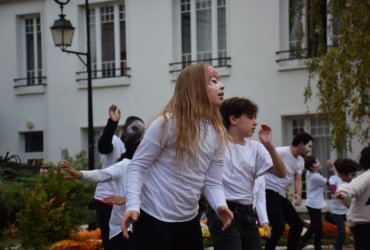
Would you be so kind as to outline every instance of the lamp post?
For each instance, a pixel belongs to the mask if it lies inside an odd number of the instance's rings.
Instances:
[[[94,155],[93,132],[93,114],[92,91],[91,63],[90,40],[90,32],[89,9],[89,4],[88,0],[85,0],[86,20],[87,52],[82,52],[67,50],[67,47],[71,46],[74,31],[74,27],[72,25],[69,20],[65,19],[63,12],[64,5],[68,4],[71,0],[53,0],[60,5],[61,13],[59,16],[60,18],[54,22],[53,26],[50,28],[54,39],[55,46],[59,47],[63,52],[75,54],[82,62],[86,66],[87,72],[87,81],[88,103],[88,167],[90,170],[94,169]],[[86,61],[83,60],[81,56],[86,56]]]

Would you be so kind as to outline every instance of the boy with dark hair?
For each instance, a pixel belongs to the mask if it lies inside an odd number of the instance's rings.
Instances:
[[[268,216],[272,230],[271,237],[266,242],[265,250],[271,250],[275,249],[279,240],[283,233],[286,222],[290,227],[288,237],[288,250],[298,250],[300,237],[303,227],[303,223],[301,219],[292,204],[286,197],[286,188],[294,181],[295,192],[294,197],[296,206],[300,205],[302,201],[301,195],[302,191],[302,177],[301,177],[304,167],[304,159],[311,151],[313,139],[311,135],[305,132],[301,132],[294,137],[290,146],[281,147],[275,148],[284,162],[286,167],[287,173],[284,178],[278,178],[275,176],[267,173],[265,177],[266,185],[266,203]]]
[[[272,130],[268,125],[262,124],[259,133],[260,142],[245,139],[252,136],[257,126],[256,118],[258,109],[256,104],[246,98],[234,97],[223,101],[220,107],[220,112],[223,118],[224,124],[230,137],[228,143],[229,147],[225,151],[223,181],[224,189],[228,207],[234,214],[234,219],[228,229],[222,231],[222,223],[218,218],[216,213],[209,207],[207,211],[207,222],[212,236],[213,244],[215,250],[224,250],[261,249],[260,237],[258,229],[256,225],[256,216],[253,207],[253,189],[256,178],[263,175],[268,172],[280,177],[285,177],[285,166],[275,149],[272,143]]]
[[[332,198],[330,202],[330,212],[332,216],[337,227],[338,232],[336,236],[336,240],[334,246],[336,250],[342,250],[344,242],[346,236],[345,219],[346,215],[348,211],[348,207],[344,203],[342,200],[336,198],[335,194],[337,190],[342,186],[348,184],[355,175],[358,168],[358,164],[354,161],[350,159],[346,158],[343,158],[335,160],[334,164],[336,171],[336,175],[331,176],[329,179],[330,190],[332,195]]]
[[[342,200],[348,197],[352,198],[351,204],[347,214],[347,222],[350,227],[354,237],[355,243],[355,248],[358,249],[365,250],[370,249],[369,233],[370,231],[370,162],[370,146],[366,146],[361,152],[359,163],[359,167],[361,171],[360,175],[354,178],[348,185],[342,186],[338,189],[335,195],[337,198]],[[338,165],[344,165],[345,161],[341,161]]]

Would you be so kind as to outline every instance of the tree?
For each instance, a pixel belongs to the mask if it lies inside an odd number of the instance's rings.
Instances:
[[[327,117],[332,125],[331,134],[331,145],[338,150],[347,149],[351,150],[351,142],[355,135],[359,137],[362,143],[369,143],[370,131],[370,20],[370,2],[363,0],[330,0],[327,9],[329,15],[340,21],[340,34],[337,46],[329,47],[326,46],[326,41],[318,40],[317,53],[314,57],[307,61],[307,65],[309,74],[309,80],[304,92],[305,104],[312,98],[313,92],[313,84],[316,88],[316,94],[319,101],[318,110],[318,114]],[[316,18],[320,16],[318,12],[318,8],[311,8],[309,15]],[[322,0],[309,0],[313,6],[316,3],[323,2]],[[333,22],[329,22],[328,29],[333,29]],[[317,25],[321,25],[319,21],[315,21]],[[321,27],[317,30],[322,30],[326,27]]]

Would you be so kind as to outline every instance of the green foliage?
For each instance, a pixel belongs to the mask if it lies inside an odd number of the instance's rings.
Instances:
[[[60,167],[51,163],[47,163],[41,168],[48,173],[25,176],[16,180],[8,181],[0,180],[0,205],[1,211],[7,214],[7,220],[13,222],[18,231],[16,240],[20,241],[22,245],[22,249],[46,249],[50,244],[63,239],[69,238],[71,233],[76,230],[81,224],[88,224],[96,221],[95,212],[89,209],[88,206],[92,199],[95,188],[95,184],[79,181],[67,180],[61,171]],[[87,163],[86,156],[83,152],[76,156],[74,161],[64,149],[62,153],[63,158],[68,160],[75,165],[77,169],[87,169]],[[2,233],[3,241],[1,244],[5,245],[10,236],[8,227]]]
[[[331,143],[333,147],[339,150],[347,148],[351,151],[351,142],[354,136],[358,136],[362,143],[368,143],[370,136],[370,38],[370,2],[366,1],[348,0],[349,1],[337,0],[330,0],[328,8],[328,12],[333,16],[338,17],[341,22],[341,33],[338,39],[338,46],[329,48],[326,53],[307,61],[309,76],[309,81],[304,92],[306,104],[313,94],[313,84],[317,90],[317,96],[319,100],[318,113],[328,118],[333,126],[331,132]],[[316,10],[312,7],[312,18],[319,18]],[[319,2],[319,0],[312,0],[311,2]],[[328,29],[332,29],[331,25]]]

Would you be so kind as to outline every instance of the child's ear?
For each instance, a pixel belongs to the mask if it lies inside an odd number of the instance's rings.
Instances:
[[[229,117],[229,121],[231,125],[236,125],[236,124],[238,117],[235,115],[230,115]]]

